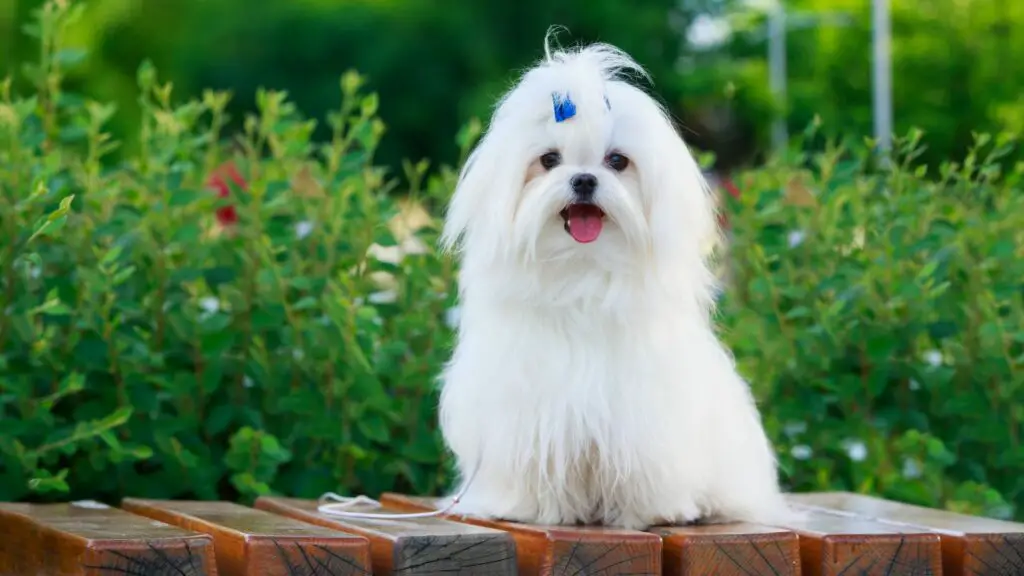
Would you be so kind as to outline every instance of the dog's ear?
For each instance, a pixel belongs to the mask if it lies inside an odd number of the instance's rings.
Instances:
[[[484,134],[462,169],[454,192],[447,209],[441,239],[442,250],[459,251],[472,241],[475,251],[495,257],[502,251],[511,249],[512,225],[525,181],[527,165],[521,143],[512,127],[507,127],[499,121]]]
[[[470,154],[458,177],[455,189],[447,207],[440,242],[441,249],[447,252],[456,251],[460,248],[471,219],[473,200],[473,194],[467,191],[472,185],[473,168],[477,163],[481,154],[481,147],[484,141],[481,140]]]
[[[702,308],[712,305],[716,279],[710,267],[710,247],[719,244],[721,231],[717,221],[716,205],[712,191],[695,158],[676,129],[667,121],[659,128],[661,133],[654,135],[662,152],[657,158],[654,176],[644,183],[653,242],[653,258],[662,268],[686,270],[694,282],[696,303]]]

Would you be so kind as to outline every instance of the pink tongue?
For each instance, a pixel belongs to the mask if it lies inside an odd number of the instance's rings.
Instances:
[[[603,213],[597,206],[586,204],[573,204],[568,207],[568,226],[570,234],[578,243],[588,243],[596,240],[602,231],[603,223]]]

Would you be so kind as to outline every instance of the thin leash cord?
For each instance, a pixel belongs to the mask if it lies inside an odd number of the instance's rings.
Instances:
[[[319,504],[317,509],[321,514],[344,518],[378,519],[380,520],[426,518],[444,515],[460,502],[472,484],[480,467],[481,459],[478,459],[473,471],[467,481],[446,506],[433,511],[413,513],[384,513],[358,512],[347,509],[360,504],[372,505],[379,508],[383,505],[376,500],[364,495],[349,497],[339,495],[333,492],[327,492],[318,499]]]

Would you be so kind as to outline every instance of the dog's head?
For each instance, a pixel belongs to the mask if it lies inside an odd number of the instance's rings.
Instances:
[[[712,200],[698,166],[663,108],[646,93],[626,80],[627,72],[646,77],[646,72],[624,52],[600,43],[576,50],[550,52],[501,99],[485,134],[464,167],[446,217],[443,241],[448,247],[461,245],[465,260],[509,264],[525,268],[590,269],[604,274],[645,272],[657,263],[684,268],[703,267],[702,250],[716,230]]]

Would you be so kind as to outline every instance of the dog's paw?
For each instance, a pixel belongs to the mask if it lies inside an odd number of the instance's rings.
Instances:
[[[645,530],[651,526],[659,523],[655,518],[646,518],[638,514],[629,513],[615,515],[607,520],[605,524],[611,527],[620,528],[630,530]]]

